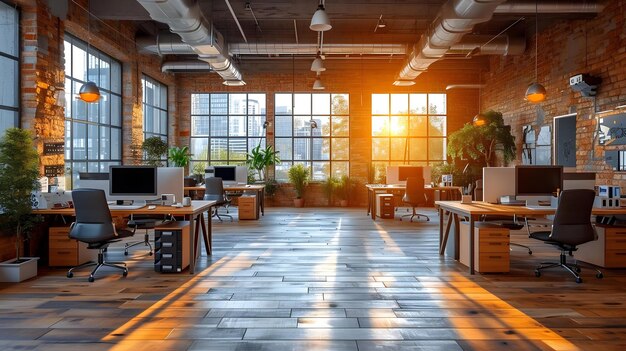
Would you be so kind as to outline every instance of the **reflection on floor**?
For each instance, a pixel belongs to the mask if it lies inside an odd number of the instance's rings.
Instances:
[[[606,279],[596,281],[591,270],[583,270],[584,283],[579,285],[565,272],[550,271],[536,279],[532,267],[544,257],[555,258],[558,253],[545,245],[528,240],[524,231],[514,234],[516,242],[532,244],[534,253],[531,257],[521,248],[511,253],[511,273],[469,276],[465,267],[437,254],[438,222],[434,210],[427,211],[432,221],[413,223],[395,220],[370,220],[363,209],[323,208],[269,208],[262,220],[214,223],[214,256],[201,258],[196,275],[155,273],[146,250],[138,247],[128,259],[130,270],[127,279],[118,274],[101,274],[93,284],[86,281],[87,271],[79,273],[70,281],[62,269],[45,270],[35,279],[19,284],[0,284],[0,349],[5,350],[272,350],[447,350],[575,350],[580,349],[623,350],[626,346],[626,305],[626,271],[620,270],[605,271]],[[120,246],[109,251],[112,259],[124,259]]]

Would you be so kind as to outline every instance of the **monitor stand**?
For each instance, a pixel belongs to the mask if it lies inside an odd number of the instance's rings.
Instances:
[[[117,200],[112,203],[120,206],[145,206],[147,205],[147,201],[145,200],[139,200],[127,199],[125,200]]]

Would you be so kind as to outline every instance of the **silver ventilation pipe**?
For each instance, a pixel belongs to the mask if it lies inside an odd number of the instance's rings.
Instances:
[[[164,62],[161,67],[162,72],[206,72],[213,71],[213,69],[209,63],[203,61],[193,60],[187,61],[180,61]]]
[[[488,35],[466,35],[458,43],[451,45],[448,53],[458,53],[463,54],[477,50],[477,54],[482,55],[519,55],[523,54],[526,48],[526,40],[522,37],[510,37],[507,35],[502,35],[495,37]]]
[[[546,13],[558,14],[562,13],[579,14],[596,14],[602,12],[604,8],[602,4],[595,2],[590,2],[586,1],[581,3],[575,3],[559,1],[543,1],[537,2],[533,1],[517,2],[508,1],[505,3],[500,5],[495,9],[494,13],[501,14],[534,14],[535,12],[548,14]]]
[[[199,6],[197,1],[187,0],[137,0],[148,12],[153,20],[167,24],[172,32],[178,35],[185,44],[189,45],[194,52],[199,55],[200,59],[209,63],[218,74],[226,81],[242,80],[241,74],[236,66],[231,60],[226,49],[223,37],[204,17]],[[158,52],[164,53],[159,45]]]
[[[405,64],[401,69],[394,84],[413,80],[429,67],[433,63],[437,61],[445,55],[450,49],[454,45],[460,42],[462,37],[471,31],[476,24],[486,22],[490,20],[497,6],[503,3],[506,0],[448,0],[442,7],[435,20],[431,25],[427,34],[423,35],[410,54]]]

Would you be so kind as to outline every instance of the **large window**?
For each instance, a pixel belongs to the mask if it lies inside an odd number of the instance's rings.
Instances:
[[[300,93],[296,94],[275,94],[275,140],[276,150],[280,152],[281,163],[276,166],[276,180],[287,180],[287,170],[295,163],[301,163],[310,168],[312,180],[323,180],[331,176],[349,175],[349,94],[317,94]]]
[[[121,164],[122,152],[122,120],[121,116],[122,108],[121,89],[122,83],[120,63],[92,47],[88,49],[87,44],[67,34],[64,44],[65,62],[65,87],[67,104],[65,110],[65,161],[66,175],[72,175],[67,181],[74,182],[77,178],[79,172],[108,172],[109,166]],[[101,98],[98,102],[88,104],[77,98],[80,87],[87,81],[94,81],[100,89]],[[73,184],[66,184],[66,187],[71,188]]]
[[[446,160],[446,94],[372,94],[372,158],[373,168],[377,179],[384,174],[386,166],[391,165],[409,164],[414,165],[431,165]]]
[[[143,122],[144,140],[148,138],[156,136],[161,138],[167,142],[168,132],[168,117],[167,94],[167,86],[145,75],[142,78],[143,104]]]
[[[4,135],[5,130],[9,128],[18,126],[19,116],[19,14],[16,9],[0,1],[0,137]]]
[[[249,151],[258,145],[265,146],[266,94],[226,93],[213,93],[209,94],[191,94],[191,137],[192,169],[201,170],[205,165],[245,164],[246,156]]]

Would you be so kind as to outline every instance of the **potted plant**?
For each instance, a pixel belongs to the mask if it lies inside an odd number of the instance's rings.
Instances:
[[[147,165],[159,167],[163,166],[162,162],[163,156],[167,154],[168,150],[168,145],[166,141],[159,137],[154,136],[149,138],[145,139],[142,145],[142,149],[145,154],[145,160]]]
[[[32,143],[32,137],[28,131],[16,128],[9,128],[0,142],[0,209],[2,213],[0,217],[3,227],[3,233],[15,235],[16,258],[0,263],[0,281],[19,282],[37,275],[37,263],[38,257],[20,257],[21,245],[36,223],[40,220],[39,216],[32,215],[32,192],[39,190],[40,186],[38,179],[39,175],[38,154]]]
[[[250,169],[254,170],[258,172],[258,176],[260,181],[265,181],[265,171],[267,167],[281,162],[280,158],[278,157],[279,151],[274,151],[272,145],[269,145],[264,148],[262,148],[260,144],[252,149],[251,152],[247,154],[247,158],[246,162]]]
[[[170,148],[168,153],[169,159],[174,167],[183,167],[185,170],[185,174],[189,174],[188,167],[192,155],[189,151],[188,146],[178,147],[175,146]]]
[[[203,183],[205,174],[206,164],[205,162],[197,162],[193,164],[192,171],[193,176],[195,179],[197,184],[199,184]]]
[[[328,201],[328,206],[332,206],[333,202],[333,195],[338,187],[339,181],[336,177],[332,176],[329,176],[322,184],[322,188],[325,195]]]
[[[294,207],[303,207],[304,203],[303,195],[309,180],[309,169],[302,164],[297,164],[288,169],[288,177],[289,181],[293,186],[296,193],[296,199],[294,199]]]
[[[352,194],[355,189],[356,184],[352,181],[350,177],[344,174],[339,180],[337,186],[337,194],[340,200],[340,205],[343,207],[347,207],[349,203],[350,198]]]
[[[269,197],[273,197],[278,189],[279,186],[277,181],[274,178],[270,178],[265,181],[265,190],[264,188],[265,195]]]

